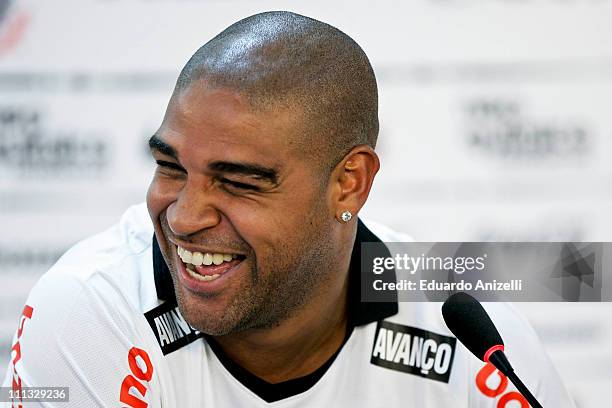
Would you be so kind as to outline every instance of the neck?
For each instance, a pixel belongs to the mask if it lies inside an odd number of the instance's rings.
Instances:
[[[343,273],[335,274],[338,278],[321,288],[305,307],[273,328],[259,329],[251,329],[233,334],[215,337],[216,341],[231,360],[259,378],[273,384],[301,377],[310,374],[320,367],[340,349],[346,336],[347,328],[348,271],[350,259],[350,251],[341,264]]]

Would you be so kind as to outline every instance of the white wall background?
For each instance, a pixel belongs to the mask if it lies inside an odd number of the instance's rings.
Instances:
[[[0,316],[0,363],[4,368],[19,313],[31,285],[69,245],[112,224],[128,205],[142,201],[153,168],[144,143],[160,122],[177,73],[195,49],[234,21],[262,10],[288,9],[329,22],[355,38],[369,55],[379,78],[381,131],[379,148],[383,166],[364,214],[426,241],[513,240],[570,240],[609,241],[612,234],[612,115],[612,0],[426,0],[370,2],[366,1],[130,0],[0,0],[0,226]],[[612,384],[611,304],[522,304],[581,408],[598,408],[608,405],[606,394]]]

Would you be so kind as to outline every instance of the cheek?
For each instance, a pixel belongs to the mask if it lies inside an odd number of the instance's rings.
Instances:
[[[235,230],[255,251],[258,263],[272,264],[285,263],[289,259],[295,260],[304,249],[316,243],[318,234],[320,230],[321,218],[325,217],[326,213],[321,213],[323,208],[319,202],[313,202],[312,197],[297,197],[293,195],[286,203],[277,203],[273,206],[256,208],[256,209],[238,206],[226,207],[226,213],[231,221]]]

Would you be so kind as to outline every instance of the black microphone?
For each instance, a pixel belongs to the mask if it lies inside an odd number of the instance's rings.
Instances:
[[[464,292],[459,292],[450,296],[443,304],[442,311],[443,317],[449,329],[466,348],[482,361],[491,363],[510,380],[533,408],[543,408],[542,406],[515,373],[504,353],[504,342],[488,314],[477,300]]]

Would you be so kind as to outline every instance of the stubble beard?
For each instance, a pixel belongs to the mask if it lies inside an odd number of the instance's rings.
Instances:
[[[293,235],[285,240],[286,246],[297,249],[295,254],[285,252],[272,254],[271,259],[261,261],[267,265],[265,272],[260,269],[258,259],[251,250],[250,278],[236,292],[226,308],[213,314],[206,310],[198,310],[197,305],[185,299],[184,288],[179,288],[177,284],[176,271],[173,263],[169,262],[179,309],[189,324],[203,333],[214,336],[228,335],[252,329],[270,329],[276,327],[306,306],[319,289],[330,281],[330,270],[333,270],[334,261],[333,252],[331,248],[329,226],[322,221],[322,212],[311,217],[312,222],[308,223],[308,228],[301,228],[301,237]],[[171,259],[170,254],[163,253],[166,260]]]

